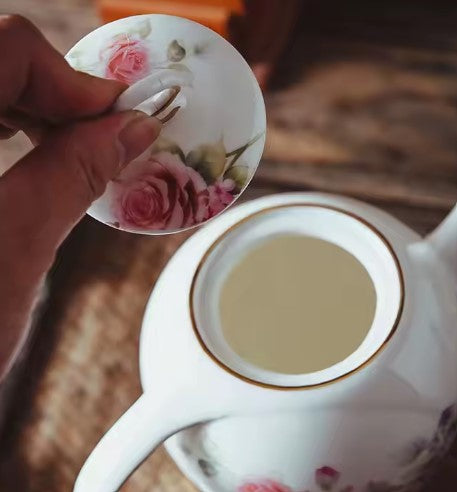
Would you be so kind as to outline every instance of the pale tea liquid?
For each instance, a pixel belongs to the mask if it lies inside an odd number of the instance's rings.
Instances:
[[[363,265],[352,255],[340,247],[323,240],[302,236],[281,236],[263,243],[247,253],[228,275],[222,287],[219,307],[223,333],[227,342],[240,357],[259,367],[277,372],[289,374],[307,373],[324,369],[344,359],[358,348],[366,336],[373,321],[376,305],[376,294],[372,280]]]

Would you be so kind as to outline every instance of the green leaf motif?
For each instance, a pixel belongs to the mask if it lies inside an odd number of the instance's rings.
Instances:
[[[234,166],[229,169],[224,175],[224,179],[230,179],[234,181],[236,186],[236,192],[239,193],[244,187],[247,184],[249,176],[249,169],[247,166],[237,165],[239,166]]]
[[[73,52],[69,55],[67,55],[67,60],[71,67],[76,70],[79,71],[85,71],[84,68],[83,64],[81,61],[83,54],[81,51],[77,50]]]
[[[208,51],[209,47],[209,42],[203,42],[194,46],[194,54],[197,56],[203,55]]]
[[[194,150],[188,153],[186,157],[186,164],[193,168],[200,173],[207,183],[211,184],[221,177],[224,171],[226,159],[226,150],[222,140],[215,144],[207,144],[201,145]]]
[[[169,61],[174,62],[179,62],[184,59],[186,55],[186,51],[184,47],[175,39],[169,45],[167,51],[167,57]]]
[[[156,140],[151,148],[151,155],[161,152],[168,152],[172,154],[178,155],[183,163],[185,162],[185,157],[184,153],[180,147],[176,143],[171,140],[167,139],[163,137]]]
[[[185,65],[181,63],[170,63],[167,68],[176,70],[184,72],[190,72],[191,74],[191,70]]]
[[[72,53],[67,55],[67,58],[71,60],[78,60],[83,54],[84,53],[80,50],[74,50],[71,52]]]
[[[263,136],[265,132],[261,132],[258,134],[244,145],[229,152],[226,155],[227,158],[231,158],[228,163],[227,170],[233,167],[237,161],[241,156],[249,147],[255,143]]]
[[[132,35],[137,35],[141,38],[143,39],[147,38],[150,34],[152,29],[149,20],[144,20],[140,22],[136,28],[129,31]]]
[[[212,463],[207,460],[203,459],[199,459],[198,462],[200,468],[204,474],[204,475],[208,477],[212,477],[216,475],[217,471],[215,467]]]

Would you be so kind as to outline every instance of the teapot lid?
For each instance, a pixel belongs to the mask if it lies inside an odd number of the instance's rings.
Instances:
[[[123,170],[117,178],[109,183],[104,194],[92,204],[88,212],[94,218],[106,224],[126,231],[147,234],[162,234],[182,231],[203,223],[222,212],[237,199],[251,180],[260,160],[264,146],[266,122],[264,102],[259,86],[247,63],[231,44],[211,30],[193,21],[173,16],[152,14],[125,18],[100,27],[83,38],[66,55],[67,61],[76,69],[93,75],[123,81],[131,86],[120,96],[114,108],[119,111],[134,108],[153,115],[162,110],[161,119],[166,122],[160,136],[152,146]]]

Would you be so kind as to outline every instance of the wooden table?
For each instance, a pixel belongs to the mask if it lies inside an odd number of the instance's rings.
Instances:
[[[278,191],[311,190],[335,192],[369,201],[395,215],[423,234],[437,225],[457,199],[457,11],[436,2],[384,2],[379,6],[353,0],[341,3],[309,2],[297,33],[281,64],[275,90],[266,96],[269,125],[267,149],[260,169],[244,199]],[[188,234],[155,238],[132,235],[109,229],[86,217],[76,229],[61,252],[50,286],[50,298],[12,404],[11,417],[3,435],[0,458],[0,491],[49,492],[69,492],[80,465],[102,434],[140,394],[137,357],[139,328],[145,304],[162,267]],[[72,0],[32,10],[39,0],[4,0],[13,10],[35,11],[35,21],[64,50],[95,22],[85,0]],[[196,489],[182,476],[162,449],[140,466],[123,491],[190,492]],[[457,450],[449,456],[430,491],[451,492],[457,488]],[[23,148],[17,140],[2,148],[9,159]]]

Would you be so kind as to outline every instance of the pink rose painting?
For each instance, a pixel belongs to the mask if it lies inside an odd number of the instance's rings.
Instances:
[[[147,160],[135,163],[135,167],[125,173],[122,179],[115,184],[115,193],[114,212],[121,227],[130,227],[151,230],[171,230],[188,227],[200,223],[210,217],[209,200],[209,193],[207,185],[199,173],[182,162],[179,156],[163,151],[153,155]],[[214,207],[220,208],[219,204],[215,200]]]
[[[329,466],[324,466],[316,470],[315,475],[315,480],[317,485],[323,490],[332,490],[338,481],[340,477],[340,472]]]
[[[150,71],[150,63],[147,49],[145,43],[140,39],[135,39],[128,35],[122,35],[115,39],[102,53],[102,57],[106,60],[105,77],[123,82],[130,85],[146,76]]]
[[[113,219],[110,224],[116,227],[140,231],[175,231],[199,224],[217,215],[233,202],[249,180],[249,167],[237,162],[243,153],[265,133],[262,132],[236,149],[227,152],[222,137],[216,143],[198,143],[185,154],[178,144],[163,137],[154,144],[149,154],[130,164],[111,185],[111,208]],[[146,22],[129,31],[111,38],[99,54],[104,67],[104,76],[130,85],[144,78],[159,66],[183,70],[190,70],[182,63],[188,54],[181,40],[173,39],[162,56],[152,53],[150,46],[151,25]],[[194,57],[199,53],[195,48],[190,50]]]
[[[148,38],[151,32],[151,27],[149,22],[145,21],[138,24],[137,28],[116,36],[110,40],[109,44],[100,52],[100,59],[104,66],[104,74],[105,78],[114,79],[129,84],[136,82],[150,74],[154,68],[166,66],[171,62],[176,67],[177,63],[182,61],[186,55],[186,51],[177,40],[172,40],[169,44],[166,52],[161,56],[157,53],[152,53],[150,48],[151,44]]]
[[[234,197],[233,192],[234,194],[235,185],[234,181],[230,179],[226,179],[226,180],[218,182],[208,187],[208,204],[209,216],[211,217],[216,215],[223,210],[233,201]]]
[[[177,142],[170,139],[169,125],[164,127],[158,140],[141,156],[127,165],[109,185],[106,193],[95,207],[94,217],[100,214],[100,220],[115,227],[138,232],[174,232],[200,224],[224,211],[239,195],[252,177],[253,170],[257,163],[246,162],[242,157],[248,149],[264,136],[264,131],[251,135],[232,148],[227,149],[224,140],[232,140],[233,136],[228,126],[217,120],[208,122],[211,126],[207,141],[200,141],[201,128],[194,133],[191,126],[177,133],[181,141]],[[123,31],[107,29],[108,37],[101,39],[100,49],[94,54],[93,49],[98,43],[91,43],[91,50],[72,49],[68,57],[71,65],[79,70],[132,85],[158,70],[174,71],[191,75],[196,59],[203,58],[212,41],[187,39],[186,29],[181,33],[184,37],[172,38],[164,46],[162,38],[157,43],[155,22],[144,16],[144,18],[125,22]],[[158,111],[166,110],[163,120],[166,124],[170,115],[176,122],[184,112],[176,112],[182,106],[170,107],[175,99],[169,98]],[[209,124],[198,119],[205,118],[206,112],[196,110],[194,127]]]
[[[278,482],[271,480],[265,480],[260,482],[248,482],[242,485],[238,488],[238,492],[292,492],[292,489]]]
[[[130,164],[113,183],[111,209],[115,219],[111,224],[122,228],[149,231],[179,230],[199,224],[217,215],[233,202],[243,187],[248,178],[248,174],[233,173],[233,166],[244,151],[254,140],[231,152],[226,152],[222,142],[204,145],[205,151],[196,153],[191,150],[186,156],[180,147],[175,143],[165,139],[159,139],[153,147],[149,156]]]
[[[354,492],[354,488],[350,485],[342,488],[338,484],[341,474],[333,468],[328,466],[324,466],[315,470],[315,481],[319,491],[350,492]],[[293,492],[293,489],[278,482],[266,479],[266,480],[253,482],[253,481],[246,482],[237,489],[237,492]],[[313,492],[310,490],[305,490],[302,489],[298,492]]]

